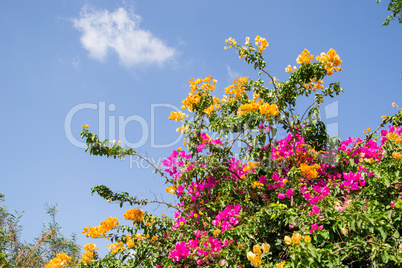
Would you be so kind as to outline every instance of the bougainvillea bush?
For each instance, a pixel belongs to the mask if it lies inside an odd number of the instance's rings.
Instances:
[[[288,81],[280,81],[268,71],[262,52],[269,46],[267,40],[258,36],[252,41],[247,37],[244,45],[240,45],[232,38],[226,39],[227,48],[233,49],[259,73],[256,81],[246,77],[237,78],[226,89],[222,98],[212,95],[217,82],[211,77],[189,80],[191,92],[183,101],[182,109],[189,112],[172,112],[169,119],[182,122],[178,130],[185,134],[185,148],[177,148],[163,163],[163,169],[155,168],[167,185],[166,191],[177,196],[177,205],[166,204],[174,213],[174,217],[154,215],[141,210],[141,206],[162,201],[139,199],[124,192],[115,192],[105,186],[96,186],[91,190],[110,202],[133,206],[122,215],[133,224],[128,226],[120,225],[117,218],[110,217],[95,227],[86,227],[83,232],[90,238],[110,238],[110,253],[101,259],[97,253],[97,247],[91,243],[84,246],[85,251],[79,261],[62,254],[51,261],[46,267],[283,267],[402,267],[401,219],[402,197],[402,110],[391,116],[384,116],[381,126],[374,131],[367,129],[365,139],[348,138],[344,141],[327,136],[324,123],[319,119],[319,109],[325,99],[331,98],[343,91],[338,83],[324,84],[324,78],[342,70],[342,61],[334,49],[315,57],[306,49],[296,58],[297,66],[288,66],[285,70],[288,74]],[[142,157],[133,150],[107,140],[102,142],[84,124],[82,136],[87,141],[89,154],[118,158],[130,155]],[[301,96],[311,104],[303,114],[296,114],[296,103]],[[278,128],[286,134],[277,135]]]

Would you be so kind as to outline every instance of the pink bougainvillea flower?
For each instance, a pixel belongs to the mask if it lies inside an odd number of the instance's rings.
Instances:
[[[312,211],[308,214],[311,216],[317,215],[319,214],[321,210],[318,206],[314,205],[313,204]]]
[[[291,188],[287,190],[286,193],[287,197],[290,199],[291,196],[292,198],[293,194],[293,188]]]
[[[265,185],[267,182],[266,176],[262,175],[259,179],[259,181],[260,183]]]
[[[203,143],[201,144],[197,147],[197,151],[200,152],[202,152],[205,147],[205,144]]]
[[[177,242],[175,246],[175,249],[170,252],[169,254],[169,258],[178,262],[179,261],[185,259],[190,253],[191,252],[187,247],[185,242],[180,242],[182,243]]]
[[[282,193],[279,193],[278,196],[279,199],[285,199],[286,197],[286,195]]]

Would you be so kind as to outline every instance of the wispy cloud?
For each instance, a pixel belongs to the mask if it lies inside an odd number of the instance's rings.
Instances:
[[[90,57],[100,61],[104,61],[109,51],[115,51],[117,54],[122,65],[129,67],[140,64],[157,64],[161,65],[176,54],[176,51],[164,44],[164,42],[157,38],[150,32],[139,28],[140,16],[128,12],[123,8],[119,8],[113,12],[104,9],[98,10],[85,6],[81,10],[79,18],[73,19],[74,27],[78,30],[82,32],[81,43],[88,52]]]
[[[227,71],[229,78],[228,76],[228,81],[230,81],[230,82],[234,80],[236,77],[240,77],[241,76],[240,73],[237,72],[232,70],[230,66],[228,65],[226,65]]]

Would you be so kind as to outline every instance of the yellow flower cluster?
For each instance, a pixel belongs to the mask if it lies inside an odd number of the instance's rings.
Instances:
[[[176,190],[176,187],[172,185],[170,187],[166,187],[165,191],[168,193],[170,193],[174,194]]]
[[[281,263],[276,264],[276,268],[283,268],[286,266],[284,266],[286,262],[284,261],[279,262]]]
[[[229,45],[229,47],[230,49],[230,47],[238,45],[237,44],[237,43],[234,38],[230,37],[224,41]],[[227,49],[228,47],[226,46],[225,45],[224,49]]]
[[[252,170],[257,167],[260,166],[260,163],[258,162],[253,163],[249,161],[248,160],[248,164],[243,168],[243,171],[248,171]]]
[[[141,234],[136,234],[136,239],[140,241],[145,239],[149,238],[149,235],[148,234],[145,236]]]
[[[331,76],[334,72],[341,71],[342,71],[342,68],[339,66],[342,66],[342,61],[339,56],[334,49],[331,48],[327,53],[322,52],[321,55],[316,57],[317,61],[321,62],[325,64],[325,68],[327,71],[328,76]]]
[[[392,155],[395,159],[402,159],[402,154],[398,152],[393,152]]]
[[[285,69],[286,72],[289,73],[292,71],[292,69],[291,65],[288,65]],[[295,71],[297,70],[297,67],[295,66],[293,66],[293,70]]]
[[[261,37],[258,34],[255,39],[255,45],[258,46],[258,51],[259,53],[263,53],[263,52],[269,44],[266,39]]]
[[[306,49],[305,48],[301,55],[300,54],[296,60],[297,64],[308,64],[312,61],[314,56],[309,54],[311,53]]]
[[[135,247],[135,243],[132,239],[130,235],[127,235],[125,236],[126,240],[127,248],[130,248]]]
[[[317,169],[321,168],[321,166],[317,164],[312,165],[310,166],[306,164],[302,163],[301,162],[300,169],[300,170],[303,176],[307,177],[309,179],[315,179],[318,175]]]
[[[64,253],[58,253],[55,258],[51,259],[46,265],[45,268],[62,268],[71,263],[71,258],[69,257]]]
[[[134,220],[132,221],[136,222],[144,220],[144,216],[145,212],[140,209],[128,209],[124,215],[124,216],[126,220]]]
[[[216,236],[220,234],[221,234],[221,230],[218,229],[213,231],[213,235]]]
[[[285,235],[284,240],[285,244],[289,245],[294,244],[294,245],[298,245],[303,237],[302,236],[302,235],[297,233],[293,233],[292,237],[286,236]],[[305,235],[304,237],[304,241],[307,243],[311,242],[311,237],[309,235]]]
[[[214,96],[213,99],[213,104],[212,104],[207,108],[203,111],[208,115],[210,115],[211,112],[216,112],[217,109],[221,107],[221,100],[218,98]],[[222,101],[225,102],[225,100]]]
[[[402,137],[397,134],[393,132],[389,132],[386,134],[386,138],[387,136],[388,140],[391,140],[397,143],[397,144],[401,144],[402,138]]]
[[[88,124],[84,124],[82,127],[83,129],[87,129],[89,127]]]
[[[252,188],[257,188],[257,189],[265,185],[263,184],[258,181],[254,181],[252,185]]]
[[[210,91],[211,92],[215,90],[215,85],[217,81],[214,79],[212,79],[212,76],[209,76],[203,79],[195,79],[193,78],[189,80],[191,91],[186,99],[182,101],[184,103],[181,107],[183,110],[188,108],[191,113],[193,110],[193,105],[199,103],[201,99],[202,96],[208,95]],[[211,83],[212,80],[212,85]]]
[[[82,263],[88,263],[92,261],[95,255],[95,251],[99,249],[96,245],[92,243],[87,243],[89,244],[84,245],[84,247],[83,247],[85,251],[82,255],[81,260]]]
[[[91,251],[87,251],[83,252],[81,259],[81,262],[84,263],[90,263],[93,259],[95,255],[95,253]]]
[[[185,134],[189,132],[189,126],[185,125],[183,125],[176,129],[177,132],[180,132]]]
[[[248,260],[251,262],[254,267],[257,267],[261,265],[262,264],[260,256],[263,253],[267,253],[270,249],[270,245],[265,243],[260,246],[259,244],[254,245],[253,248],[253,252],[248,252],[247,255]]]
[[[279,115],[279,111],[276,104],[271,104],[265,103],[264,104],[262,99],[261,98],[258,102],[252,101],[249,102],[251,103],[242,104],[239,108],[237,112],[237,115],[243,115],[253,111],[257,112],[259,110],[261,114],[266,116],[267,117],[275,116]]]
[[[154,223],[154,219],[151,218],[150,222],[145,221],[147,222],[145,222],[145,226],[153,225]]]
[[[310,89],[314,91],[312,92],[316,92],[317,89],[324,89],[323,82],[322,80],[318,80],[314,77],[310,83],[306,84],[305,83],[305,88],[308,89]]]
[[[268,117],[272,116],[276,116],[279,115],[279,111],[277,106],[276,104],[272,104],[264,103],[259,106],[260,113]]]
[[[93,227],[89,226],[90,227],[85,227],[82,233],[86,233],[86,237],[97,238],[101,237],[101,236],[105,237],[107,232],[111,230],[116,226],[120,224],[119,223],[116,218],[108,217],[105,221],[101,222],[101,225]]]
[[[173,112],[173,110],[168,118],[170,119],[168,120],[181,121],[186,117],[188,117],[188,115],[186,116],[183,112],[179,111],[180,112]]]
[[[368,129],[363,130],[363,133],[367,133],[371,131],[371,128],[366,128]]]
[[[119,242],[115,242],[117,243],[107,245],[107,246],[109,249],[111,253],[111,254],[115,254],[119,252],[123,249],[124,249],[124,245],[121,241]]]
[[[83,246],[84,250],[89,251],[94,251],[100,249],[93,243],[89,243]]]
[[[242,77],[238,78],[234,78],[236,79],[233,81],[233,85],[231,85],[225,88],[225,93],[227,94],[234,95],[236,99],[237,98],[240,98],[246,94],[244,85],[247,83],[248,79],[248,77]]]

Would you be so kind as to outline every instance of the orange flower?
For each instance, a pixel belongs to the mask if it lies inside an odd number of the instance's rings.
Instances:
[[[299,55],[296,61],[299,64],[308,64],[312,61],[314,56],[309,54],[311,53],[306,49],[304,49],[302,53],[302,54]]]

